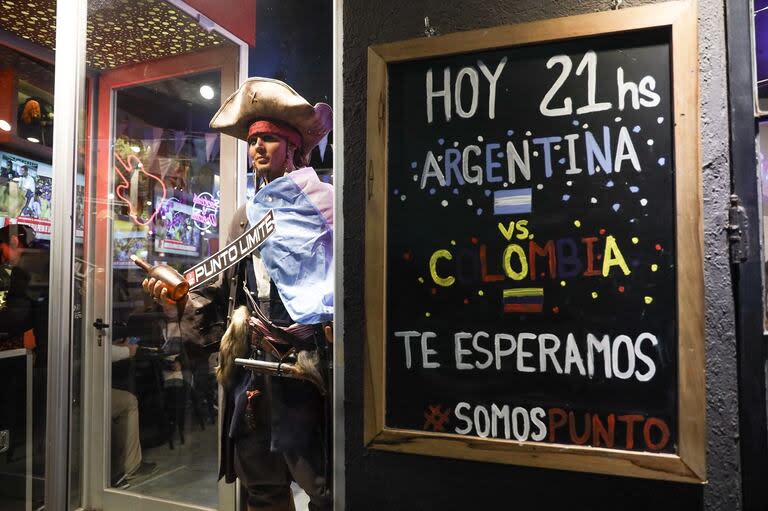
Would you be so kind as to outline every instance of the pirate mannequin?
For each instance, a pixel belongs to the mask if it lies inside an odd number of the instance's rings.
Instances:
[[[323,102],[313,106],[282,81],[251,77],[226,101],[211,121],[211,127],[248,142],[248,151],[258,190],[255,198],[237,211],[229,229],[229,243],[245,232],[264,208],[275,212],[276,231],[268,245],[220,275],[214,284],[195,291],[178,303],[169,301],[162,283],[151,278],[143,281],[144,290],[162,303],[174,305],[179,314],[177,335],[186,341],[220,347],[220,362],[216,373],[224,391],[220,476],[232,483],[237,476],[248,492],[248,510],[294,510],[290,484],[294,480],[310,495],[310,510],[331,510],[329,403],[315,385],[305,381],[259,375],[233,364],[236,356],[280,362],[288,355],[310,360],[327,389],[328,377],[330,326],[333,311],[332,280],[332,187],[319,181],[313,169],[306,166],[310,152],[331,131],[332,109]],[[275,333],[285,327],[293,333],[284,337]]]

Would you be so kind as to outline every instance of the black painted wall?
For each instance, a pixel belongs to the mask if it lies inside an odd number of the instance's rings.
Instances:
[[[725,229],[730,184],[726,66],[723,0],[699,0],[699,32],[701,111],[701,144],[704,200],[707,374],[708,468],[709,484],[700,486],[516,467],[374,451],[363,448],[363,395],[364,275],[365,143],[367,46],[375,44],[422,36],[424,15],[443,34],[486,27],[586,13],[610,9],[611,0],[385,0],[344,0],[344,29],[343,70],[345,138],[344,147],[344,270],[346,429],[346,509],[370,511],[519,509],[622,510],[712,510],[735,511],[741,509],[739,468],[737,376],[734,313]],[[624,6],[650,2],[624,0]]]
[[[324,102],[332,105],[332,81],[333,77],[332,58],[332,0],[257,0],[256,27],[256,46],[249,51],[249,76],[257,76],[280,79],[290,85],[311,103]]]

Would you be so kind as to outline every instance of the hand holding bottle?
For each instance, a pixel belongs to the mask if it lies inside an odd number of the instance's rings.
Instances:
[[[142,286],[145,292],[151,296],[157,301],[164,305],[175,305],[178,313],[182,312],[187,301],[187,297],[189,289],[189,284],[176,270],[169,266],[164,264],[156,265],[152,267],[140,258],[132,254],[130,258],[139,266],[149,273],[149,278],[143,279]]]

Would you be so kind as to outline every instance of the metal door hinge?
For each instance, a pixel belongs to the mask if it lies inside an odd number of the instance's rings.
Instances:
[[[749,249],[748,233],[749,227],[749,221],[745,209],[741,204],[738,195],[732,194],[730,197],[729,218],[727,230],[730,248],[730,255],[732,264],[738,264],[747,260]]]

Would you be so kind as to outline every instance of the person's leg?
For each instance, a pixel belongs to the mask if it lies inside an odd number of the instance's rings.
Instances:
[[[333,509],[332,489],[329,480],[326,479],[323,468],[324,462],[319,448],[317,452],[309,453],[306,456],[293,453],[285,453],[284,457],[287,466],[294,481],[306,492],[310,499],[309,508],[310,511],[329,511]]]
[[[235,444],[234,469],[248,495],[248,511],[295,511],[290,484],[289,474],[282,455],[270,451],[268,444],[260,434],[250,431],[244,431],[238,438]]]
[[[113,421],[113,440],[119,463],[117,467],[123,470],[126,475],[135,472],[141,464],[142,458],[139,437],[139,416],[137,399],[132,393],[117,389],[112,389],[111,410]]]

